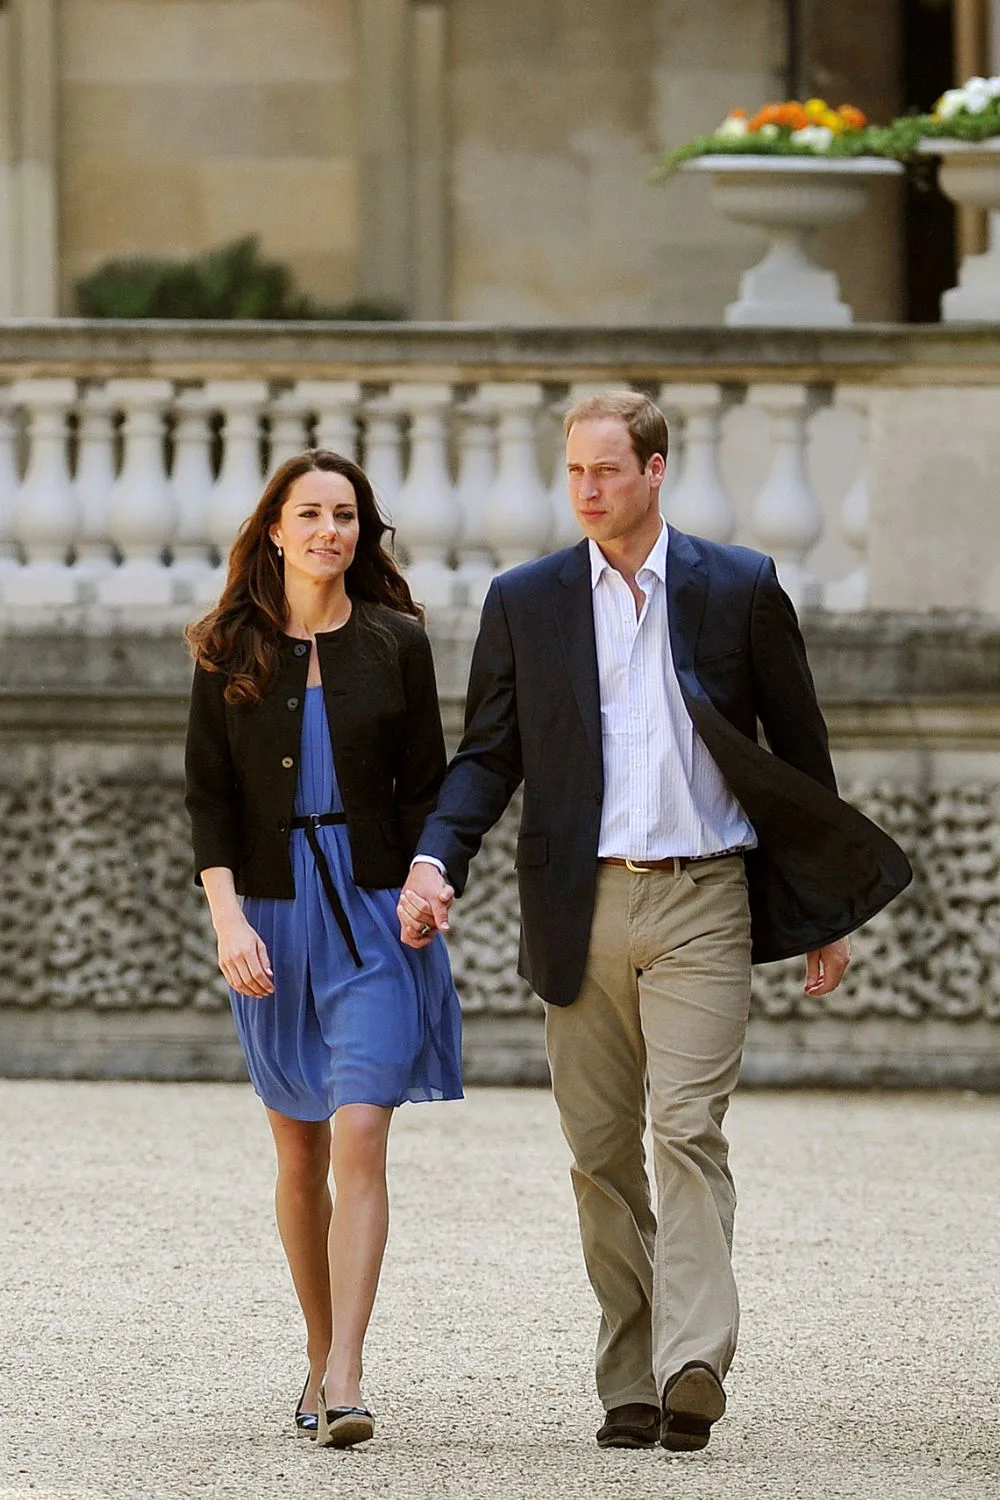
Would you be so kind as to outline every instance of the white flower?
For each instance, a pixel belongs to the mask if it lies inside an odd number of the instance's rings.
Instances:
[[[748,132],[747,121],[745,117],[728,115],[715,132],[717,137],[725,139],[736,139],[744,137]]]
[[[939,119],[948,120],[953,118],[962,111],[965,106],[965,95],[962,89],[954,88],[946,91],[938,102],[936,113]]]
[[[780,132],[779,127],[775,124],[771,123],[767,123],[762,125],[757,133],[763,140],[774,140],[779,136]]]
[[[963,87],[964,104],[969,113],[976,114],[981,114],[988,108],[993,96],[991,92],[989,83],[985,78],[976,77],[968,81]]]
[[[808,147],[816,151],[827,151],[834,138],[834,132],[826,126],[811,124],[792,133],[790,140],[797,145]]]
[[[1000,76],[994,76],[986,80],[986,84],[992,100],[1000,97]]]

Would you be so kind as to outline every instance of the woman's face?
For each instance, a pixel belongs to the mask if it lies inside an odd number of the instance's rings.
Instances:
[[[326,583],[344,575],[352,563],[359,538],[358,504],[352,484],[344,475],[320,470],[309,470],[290,485],[277,523],[270,530],[271,541],[283,550],[286,580],[293,572],[315,583]]]

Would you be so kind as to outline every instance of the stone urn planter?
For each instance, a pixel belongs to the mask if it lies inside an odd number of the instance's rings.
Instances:
[[[766,256],[742,276],[739,299],[726,308],[725,323],[731,325],[830,327],[847,325],[853,321],[852,308],[841,300],[837,275],[814,264],[807,251],[810,239],[817,229],[858,216],[866,208],[871,178],[902,174],[900,162],[875,156],[826,159],[820,157],[717,154],[696,157],[684,163],[682,170],[712,174],[712,203],[725,217],[765,229],[771,240]]]
[[[978,143],[947,137],[925,138],[919,145],[920,152],[940,157],[938,181],[942,190],[953,202],[994,212],[1000,211],[1000,137],[995,136]],[[944,293],[941,304],[942,320],[949,322],[1000,322],[1000,244],[981,254],[967,256],[959,269],[958,286]]]

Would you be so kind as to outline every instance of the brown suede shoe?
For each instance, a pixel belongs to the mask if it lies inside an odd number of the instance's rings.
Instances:
[[[704,1448],[709,1442],[711,1425],[725,1413],[726,1397],[721,1383],[713,1369],[703,1362],[691,1361],[668,1380],[664,1392],[660,1442],[664,1448],[674,1451],[691,1451]]]
[[[655,1406],[641,1403],[631,1403],[611,1409],[606,1415],[606,1420],[596,1435],[598,1446],[604,1448],[646,1448],[655,1446],[659,1436],[660,1422],[660,1412]]]

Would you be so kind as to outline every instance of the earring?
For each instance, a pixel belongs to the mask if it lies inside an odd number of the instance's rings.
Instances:
[[[278,557],[281,558],[283,557],[283,550],[280,545],[276,544],[276,549]]]

